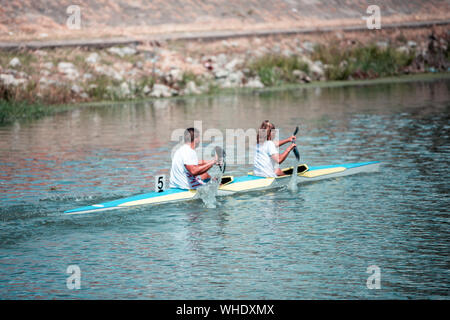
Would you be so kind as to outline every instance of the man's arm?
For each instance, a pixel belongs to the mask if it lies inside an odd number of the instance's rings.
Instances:
[[[216,160],[214,159],[215,160],[205,161],[201,161],[200,164],[196,165],[185,165],[186,168],[189,172],[191,174],[194,176],[197,176],[202,174],[206,172],[215,164],[216,164]]]

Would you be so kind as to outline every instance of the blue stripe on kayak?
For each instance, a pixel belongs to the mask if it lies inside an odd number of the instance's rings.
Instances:
[[[94,205],[82,207],[66,211],[63,213],[71,213],[90,210],[101,210],[107,208],[112,208],[120,205],[126,202],[133,201],[162,196],[187,191],[187,190],[175,188],[171,188],[161,192],[154,192],[136,195],[134,196],[120,199]]]
[[[309,171],[316,170],[332,168],[340,167],[344,167],[347,169],[359,167],[368,165],[373,164],[380,163],[380,161],[373,161],[371,162],[354,163],[344,164],[333,165],[317,166],[309,167]]]
[[[265,177],[256,176],[248,175],[246,176],[242,176],[234,178],[233,182],[229,184],[235,183],[249,181],[254,180],[265,179]]]

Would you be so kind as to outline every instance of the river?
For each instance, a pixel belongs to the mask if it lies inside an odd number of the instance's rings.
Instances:
[[[450,82],[449,78],[440,80],[329,87],[302,88],[262,92],[253,92],[84,107],[29,122],[0,127],[0,299],[374,299],[448,299],[450,285],[449,268],[449,247]],[[141,207],[83,215],[65,215],[66,210],[154,190],[154,176],[169,175],[172,148],[177,144],[171,137],[175,130],[193,126],[195,121],[201,121],[202,129],[231,130],[257,128],[266,118],[275,124],[282,138],[288,137],[299,124],[298,144],[303,162],[313,166],[375,160],[382,161],[380,173],[363,174],[300,185],[297,192],[281,190],[218,198],[216,208],[208,208],[199,200],[178,204]],[[250,152],[228,163],[226,174],[242,176],[252,169]],[[80,289],[72,289],[67,285],[68,267],[73,265],[80,269]],[[380,276],[379,289],[369,289],[367,283],[372,274],[370,266],[376,266]],[[295,159],[291,154],[283,165],[292,165]]]

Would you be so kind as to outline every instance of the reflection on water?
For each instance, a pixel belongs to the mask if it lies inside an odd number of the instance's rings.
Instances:
[[[2,221],[0,237],[0,298],[132,298],[167,299],[358,298],[448,298],[449,199],[448,195],[450,118],[449,80],[430,82],[400,83],[366,86],[328,87],[208,97],[163,100],[136,104],[129,103],[75,110],[29,123],[0,127],[0,216]],[[200,201],[178,204],[134,208],[80,216],[65,216],[61,212],[72,208],[153,190],[154,175],[169,175],[170,153],[178,141],[169,141],[173,130],[192,126],[196,120],[202,120],[203,131],[214,127],[220,130],[257,128],[264,119],[270,119],[280,130],[281,137],[289,136],[297,124],[301,127],[297,142],[303,164],[316,165],[375,160],[383,161],[383,172],[330,180],[300,186],[297,192],[287,190],[248,194],[216,199],[212,209]],[[66,289],[66,267],[77,263],[82,271],[82,289],[76,292]],[[368,265],[380,266],[382,278],[380,290],[367,290]],[[227,175],[244,175],[251,169],[251,165],[227,165]],[[295,158],[291,155],[284,166],[294,166]]]

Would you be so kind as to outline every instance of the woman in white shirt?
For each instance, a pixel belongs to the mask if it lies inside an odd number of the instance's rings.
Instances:
[[[279,146],[295,141],[296,137],[292,136],[284,140],[278,141],[271,141],[275,134],[275,126],[266,119],[261,125],[257,135],[257,143],[255,156],[253,173],[257,176],[270,177],[275,177],[284,175],[283,171],[277,166],[280,164],[286,159],[289,153],[297,144],[293,143],[280,155],[278,150]]]

